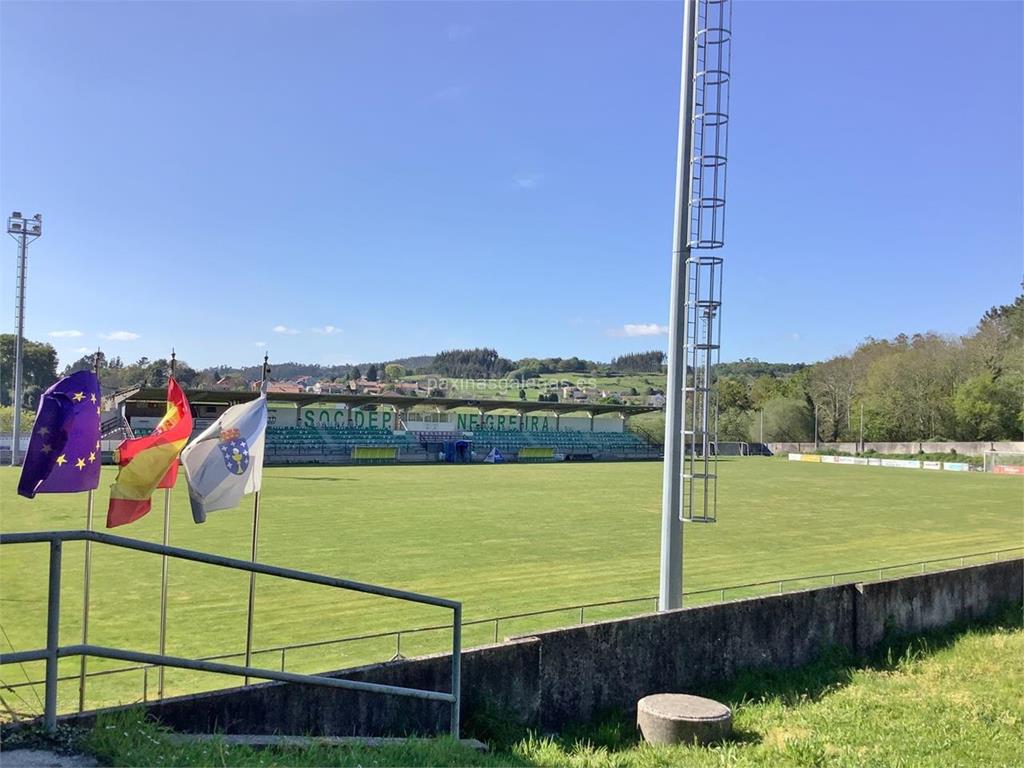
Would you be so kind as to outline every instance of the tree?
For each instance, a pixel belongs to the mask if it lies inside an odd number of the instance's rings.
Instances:
[[[378,373],[376,365],[370,364],[366,372],[366,380],[372,382],[377,381]]]
[[[836,441],[847,424],[856,383],[852,358],[841,356],[814,366],[810,375],[810,390],[812,401],[819,411],[819,432],[826,441]]]
[[[353,367],[352,374],[352,378],[357,381],[361,379],[361,373],[359,367]]]
[[[957,422],[957,437],[966,440],[998,440],[1009,435],[1020,437],[1024,422],[1024,413],[1021,409],[1019,391],[1004,380],[995,378],[990,372],[982,372],[967,380],[957,391],[953,399],[953,406]]]
[[[805,401],[787,398],[777,398],[764,403],[764,434],[766,442],[801,442],[813,440],[813,428],[814,424],[813,411]]]
[[[407,374],[406,369],[401,365],[392,363],[385,366],[385,378],[389,381],[398,381]]]
[[[39,394],[57,380],[57,355],[53,345],[24,339],[22,361],[22,379],[24,390],[23,408],[37,409]],[[13,401],[15,338],[14,334],[0,334],[0,376],[2,376],[2,390],[0,390],[0,404],[11,405]]]
[[[527,394],[525,389],[521,388],[520,387],[519,394],[519,399],[525,401],[527,398]]]
[[[734,377],[720,377],[715,383],[718,395],[720,410],[735,410],[745,411],[751,407],[750,389],[745,381]]]
[[[728,410],[720,412],[718,423],[718,440],[723,441],[748,441],[751,428],[751,414],[747,412],[738,410]]]
[[[641,373],[660,372],[665,359],[665,353],[659,350],[653,350],[648,352],[627,354],[612,359],[610,366],[613,370],[621,372],[636,372]]]
[[[10,406],[0,406],[0,433],[9,436],[12,434],[14,409]],[[31,432],[37,412],[25,409],[22,409],[20,426],[23,433]]]

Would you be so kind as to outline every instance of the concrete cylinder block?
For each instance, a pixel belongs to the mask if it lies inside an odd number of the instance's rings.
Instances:
[[[732,731],[732,712],[728,707],[714,700],[686,694],[663,693],[644,697],[637,704],[637,724],[647,743],[664,745],[686,743],[708,744],[724,740]]]

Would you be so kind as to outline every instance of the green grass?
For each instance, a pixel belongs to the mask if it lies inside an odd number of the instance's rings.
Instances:
[[[554,465],[268,468],[265,473],[260,543],[261,561],[463,600],[466,620],[574,604],[657,594],[662,466],[656,463]],[[717,526],[686,526],[686,589],[691,590],[777,578],[864,568],[1022,545],[1022,478],[798,463],[753,458],[721,461]],[[255,642],[258,648],[448,622],[446,611],[259,577]],[[244,641],[248,575],[200,565],[171,561],[168,653],[190,657],[242,651]],[[160,562],[152,555],[95,547],[90,642],[147,651],[157,650]],[[0,561],[0,626],[18,650],[44,646],[46,546],[4,547]],[[212,515],[204,526],[193,525],[182,486],[172,494],[172,544],[243,558],[249,557],[251,506]],[[30,501],[15,496],[16,473],[3,468],[0,475],[3,531],[82,528],[85,514],[85,495],[49,495]],[[295,671],[325,670],[391,657],[394,640],[375,640],[287,653],[287,667]],[[61,642],[80,641],[82,544],[69,544],[64,554]],[[140,700],[143,694],[141,671],[90,680],[89,705]],[[238,683],[237,679],[169,669],[167,695]],[[502,624],[501,636],[579,621],[577,611]],[[149,517],[114,532],[150,541],[161,539],[160,497]],[[443,632],[403,637],[405,655],[444,649],[448,640]],[[0,668],[4,684],[43,675],[39,663]],[[36,711],[41,690],[21,689],[23,702],[0,690],[15,709]],[[465,647],[491,641],[493,625],[465,629]],[[112,470],[107,469],[96,497],[101,528]],[[70,681],[59,689],[63,708],[74,706],[78,686]],[[279,666],[279,654],[256,656],[257,665]],[[77,659],[62,660],[61,674],[75,674]],[[124,665],[91,659],[91,670]],[[614,614],[593,610],[588,620]]]
[[[164,731],[134,712],[101,719],[95,728],[76,743],[108,765],[251,766],[537,766],[580,768],[654,768],[662,766],[829,766],[859,768],[898,766],[1017,766],[1024,749],[1024,641],[1019,606],[1007,611],[1000,623],[895,642],[869,663],[857,665],[839,654],[828,655],[809,667],[784,673],[748,673],[714,694],[734,710],[734,739],[710,747],[655,747],[641,743],[631,722],[618,717],[553,736],[511,732],[503,739],[491,739],[491,753],[479,754],[444,737],[377,749],[328,747],[251,749],[216,742],[190,745],[171,744]]]

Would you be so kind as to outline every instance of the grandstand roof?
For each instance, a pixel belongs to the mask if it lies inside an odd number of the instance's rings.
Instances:
[[[416,406],[431,406],[445,411],[463,407],[477,408],[485,412],[504,409],[525,412],[544,411],[561,414],[574,413],[586,413],[595,415],[616,413],[628,416],[656,411],[661,408],[651,406],[564,402],[544,402],[534,401],[405,396],[392,393],[376,394],[328,394],[271,392],[268,396],[274,403],[292,403],[299,407],[323,403],[343,403],[356,408],[367,405],[391,405],[401,408],[410,408]],[[259,394],[251,391],[185,390],[190,403],[229,405],[254,400]],[[127,398],[127,402],[163,402],[166,397],[166,388],[141,388]]]

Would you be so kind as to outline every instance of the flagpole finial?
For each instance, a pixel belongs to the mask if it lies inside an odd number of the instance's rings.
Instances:
[[[174,348],[172,346],[172,350],[170,360],[170,376],[173,377],[175,372],[176,360],[176,353]]]

